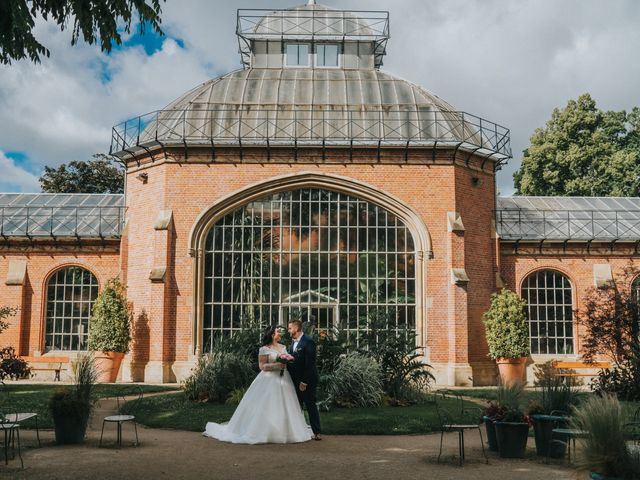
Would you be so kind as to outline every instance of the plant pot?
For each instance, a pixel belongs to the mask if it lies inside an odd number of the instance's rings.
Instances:
[[[589,478],[592,480],[623,480],[617,477],[610,477],[594,472],[590,472],[590,474]]]
[[[122,360],[124,357],[124,353],[118,352],[95,352],[94,355],[96,367],[98,374],[97,382],[102,383],[113,383],[116,381]]]
[[[489,451],[498,451],[498,446],[496,436],[495,428],[493,420],[489,417],[483,415],[483,419],[485,426]]]
[[[70,416],[62,416],[54,415],[53,417],[56,443],[61,444],[76,444],[83,443],[88,422],[88,417]]]
[[[518,358],[498,358],[497,361],[499,371],[503,384],[507,385],[512,383],[515,381],[524,381],[525,375],[527,357],[520,357]]]
[[[555,442],[551,443],[552,437],[552,430],[555,428],[566,428],[567,424],[567,417],[537,414],[532,416],[536,449],[537,455],[546,457],[547,455],[553,458],[561,458],[565,455],[566,449],[566,443]],[[555,439],[567,442],[566,438],[555,437]]]
[[[529,427],[529,423],[501,422],[495,422],[495,426],[499,455],[503,458],[524,458],[527,444]]]

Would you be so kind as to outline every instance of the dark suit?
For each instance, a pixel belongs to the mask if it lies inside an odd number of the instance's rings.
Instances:
[[[289,363],[287,367],[294,383],[295,388],[300,404],[306,406],[312,430],[315,434],[320,434],[320,421],[318,409],[316,403],[316,393],[319,377],[316,365],[316,346],[314,341],[306,335],[302,335],[294,352],[292,343],[288,350],[291,355],[294,356],[294,361]],[[306,384],[307,386],[304,392],[299,391],[300,382]]]

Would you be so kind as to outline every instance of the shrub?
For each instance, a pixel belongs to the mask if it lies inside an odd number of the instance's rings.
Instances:
[[[553,367],[554,360],[549,360],[549,361],[537,364],[534,367],[534,386],[541,386],[553,378],[557,378],[557,374],[577,374],[576,370],[572,369],[558,369]],[[583,381],[580,377],[572,376],[568,376],[564,377],[561,377],[566,384],[571,387],[582,385]]]
[[[0,349],[0,380],[4,380],[7,377],[14,380],[29,378],[31,377],[31,369],[24,360],[16,356],[14,347],[11,346]]]
[[[220,403],[225,402],[232,392],[248,387],[255,375],[250,362],[244,355],[233,352],[217,351],[213,353],[202,355],[199,359],[196,367],[190,376],[185,380],[183,388],[188,399],[194,401],[204,401]]]
[[[12,307],[4,307],[0,307],[0,334],[10,326],[5,320],[7,318],[13,316],[18,312],[17,308]]]
[[[88,348],[93,351],[116,352],[129,352],[131,312],[127,303],[125,288],[117,278],[109,280],[98,296],[93,306],[89,324],[88,341]]]
[[[385,313],[374,313],[370,317],[367,331],[360,336],[360,351],[377,361],[381,368],[384,393],[401,404],[411,399],[417,390],[427,389],[434,377],[430,371],[431,366],[422,362],[422,352],[425,348],[416,346],[416,332],[404,324],[393,329],[389,328],[391,321]]]
[[[592,390],[601,395],[607,393],[615,394],[620,400],[636,401],[640,400],[640,345],[636,341],[631,347],[630,353],[628,353],[624,359],[610,369],[602,369],[594,380],[591,385]]]
[[[226,406],[227,405],[238,405],[244,396],[247,390],[246,388],[240,388],[235,390],[234,390],[230,393],[225,401]]]
[[[620,403],[613,395],[605,395],[601,397],[593,396],[586,400],[580,407],[575,409],[571,421],[571,427],[589,432],[585,437],[580,439],[583,449],[583,453],[579,458],[579,467],[598,473],[607,477],[630,479],[637,479],[640,475],[640,467],[636,458],[631,455],[627,446],[624,431],[625,418]]]
[[[381,405],[383,396],[382,371],[379,364],[369,356],[358,353],[349,353],[339,358],[334,371],[324,383],[326,389],[325,393],[329,402],[341,407],[372,407]]]
[[[522,409],[524,390],[524,382],[515,381],[505,384],[500,384],[496,392],[496,410],[493,417],[493,421],[512,422],[526,422],[526,417]]]
[[[255,372],[259,372],[258,359],[258,354],[262,332],[262,329],[257,322],[250,321],[246,321],[240,324],[240,329],[234,332],[233,336],[220,336],[215,339],[213,343],[212,352],[220,352],[233,353],[245,357],[250,363]]]
[[[567,414],[571,411],[571,407],[578,403],[578,398],[577,393],[574,387],[579,384],[574,377],[562,377],[557,375],[558,370],[553,368],[552,364],[553,360],[535,367],[535,378],[534,385],[540,388],[542,395],[542,400],[540,405],[529,405],[529,413],[549,414],[555,411],[561,411]],[[572,371],[564,372],[569,373]]]
[[[487,342],[489,347],[489,355],[492,359],[505,358],[517,358],[530,355],[529,332],[526,320],[525,310],[526,302],[515,293],[507,289],[503,289],[499,294],[492,294],[490,308],[484,315]]]

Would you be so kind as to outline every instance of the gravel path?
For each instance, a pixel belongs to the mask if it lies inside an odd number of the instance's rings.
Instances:
[[[533,438],[529,439],[529,458],[522,460],[504,460],[490,453],[490,465],[484,465],[478,436],[473,431],[466,436],[467,462],[460,468],[453,455],[457,453],[457,434],[446,435],[442,464],[436,464],[440,435],[392,436],[326,436],[323,441],[291,445],[236,445],[219,442],[196,433],[139,427],[141,446],[132,446],[134,434],[132,426],[124,426],[123,449],[115,449],[115,427],[107,425],[104,448],[98,448],[102,417],[115,409],[115,401],[102,399],[94,415],[85,444],[78,446],[55,446],[53,431],[42,431],[43,448],[36,448],[35,432],[22,430],[25,470],[19,470],[19,460],[10,460],[9,465],[0,464],[0,479],[44,479],[222,479],[237,480],[297,478],[302,475],[315,479],[421,479],[515,479],[519,480],[576,478],[575,472],[559,464],[546,465],[533,454]]]

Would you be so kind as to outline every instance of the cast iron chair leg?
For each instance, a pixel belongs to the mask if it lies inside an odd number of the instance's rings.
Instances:
[[[5,465],[8,465],[8,448],[9,442],[8,429],[4,428],[4,449]]]
[[[38,444],[39,447],[41,447],[41,441],[39,435],[38,417],[36,415],[35,419],[36,425],[36,429]]]
[[[103,422],[101,434],[99,445],[100,448],[101,446],[103,437],[105,422],[103,419]]]
[[[137,425],[135,421],[135,419],[133,422],[135,431],[136,439],[136,446],[140,445],[139,444],[137,429]]]
[[[439,453],[437,461],[438,464],[440,461],[442,451],[443,439],[444,431],[441,430],[440,447]]]
[[[482,431],[480,427],[478,429],[480,435],[482,451],[483,455],[485,459],[485,463],[487,464],[489,463],[487,454],[486,453],[484,446],[484,442],[483,440]]]
[[[22,460],[21,452],[20,437],[19,428],[17,428],[16,431],[16,435],[18,439],[18,455],[20,459],[21,465],[21,469],[24,469],[23,458]]]

